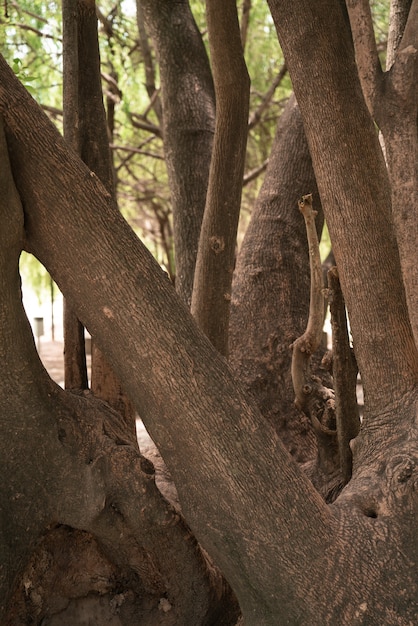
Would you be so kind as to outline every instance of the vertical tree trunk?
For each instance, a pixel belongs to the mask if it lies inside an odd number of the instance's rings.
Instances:
[[[66,0],[63,4],[63,46],[64,50],[63,63],[63,126],[65,139],[75,151],[79,153],[79,126],[80,118],[78,92],[79,86],[78,30],[77,12],[78,0]],[[73,310],[72,305],[64,297],[64,318],[63,322],[64,342],[64,381],[66,389],[88,389],[88,379],[85,348],[84,329]]]
[[[298,199],[306,193],[316,192],[316,183],[301,117],[295,98],[291,97],[280,119],[263,184],[238,257],[233,284],[230,331],[230,362],[238,377],[254,397],[262,413],[274,426],[288,450],[301,463],[313,457],[315,446],[313,432],[308,419],[295,407],[293,386],[290,373],[291,345],[305,329],[309,308],[309,263],[306,233],[303,218],[298,209]],[[322,213],[317,217],[317,227],[321,231],[322,219]],[[315,197],[316,206],[321,209],[317,191]]]
[[[95,4],[84,0],[63,0],[63,23],[68,36],[64,41],[64,58],[66,63],[68,84],[64,100],[64,115],[68,109],[66,123],[72,146],[79,154],[88,167],[98,176],[111,194],[115,209],[117,212],[112,165],[110,156],[108,132],[103,102],[100,68],[100,62]],[[92,370],[91,389],[96,396],[106,401],[116,410],[121,412],[131,429],[135,432],[134,410],[121,385],[104,356],[96,346],[93,337],[92,354]],[[84,350],[84,330],[78,324],[79,346]]]
[[[199,326],[223,356],[228,354],[228,336],[232,278],[236,249],[236,237],[240,208],[248,128],[249,94],[250,83],[243,55],[236,5],[235,0],[215,0],[207,4],[207,19],[216,97],[216,127],[205,212],[201,229],[195,275],[191,310]]]
[[[205,204],[213,139],[215,111],[215,98],[212,77],[206,52],[201,36],[191,12],[188,0],[139,0],[158,55],[162,96],[164,149],[172,202],[176,268],[176,291],[190,307],[198,245]]]

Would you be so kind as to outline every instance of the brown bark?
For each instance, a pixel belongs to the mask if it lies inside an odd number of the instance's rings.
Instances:
[[[178,2],[162,0],[140,0],[141,7],[158,56],[162,97],[164,150],[169,180],[173,212],[173,223],[176,263],[176,290],[189,306],[191,301],[195,266],[200,232],[205,204],[214,129],[215,101],[212,77],[207,56],[201,36],[193,17],[187,0]]]
[[[0,361],[5,364],[0,382],[3,448],[0,457],[2,475],[9,477],[1,486],[2,520],[0,531],[0,620],[8,625],[21,626],[31,623],[68,623],[81,602],[81,613],[90,610],[96,623],[104,613],[108,620],[112,603],[121,602],[121,624],[134,625],[142,614],[150,623],[179,624],[234,624],[237,612],[236,605],[226,584],[201,550],[181,516],[167,502],[155,487],[153,466],[138,453],[135,438],[112,409],[92,396],[69,394],[53,383],[40,362],[21,300],[17,261],[23,244],[23,210],[11,176],[3,130],[0,135],[1,175],[0,213],[3,225],[0,261],[1,316]],[[110,610],[100,612],[100,604],[83,606],[89,592],[104,597]],[[127,597],[118,598],[117,581],[124,586]],[[168,615],[166,620],[160,620],[163,598]],[[74,555],[83,554],[83,561],[74,564]],[[89,534],[71,532],[71,527]],[[28,563],[33,548],[36,552]],[[111,214],[116,214],[108,203]]]
[[[78,103],[79,75],[78,40],[77,10],[78,0],[67,0],[63,5],[63,47],[69,53],[64,55],[63,62],[63,124],[64,136],[74,151],[79,152],[79,130],[80,115]],[[87,389],[89,385],[86,360],[84,328],[78,319],[70,304],[64,299],[63,321],[64,343],[64,379],[66,389]]]
[[[195,534],[219,564],[239,595],[243,609],[262,623],[263,615],[275,614],[294,575],[294,546],[303,544],[307,525],[315,521],[309,544],[310,559],[322,561],[324,544],[331,541],[332,516],[312,489],[304,475],[291,463],[275,434],[238,388],[224,360],[198,330],[163,273],[120,215],[113,210],[110,197],[99,182],[66,147],[55,130],[31,101],[2,61],[0,105],[7,122],[7,135],[18,185],[25,206],[30,207],[26,214],[27,236],[40,259],[51,271],[65,293],[71,294],[79,315],[91,333],[100,340],[100,346],[129,386],[128,390],[179,487],[182,509]],[[50,212],[47,186],[39,187],[38,180],[53,180],[47,173],[59,164],[65,164],[66,175],[58,188],[54,189],[55,205],[62,207],[56,222]],[[65,261],[62,254],[63,242],[55,242],[58,225],[69,246]],[[103,274],[126,277],[124,284],[118,279],[110,285],[100,279]],[[277,563],[283,561],[283,548],[288,553],[287,564],[277,581]],[[48,159],[40,159],[47,136],[52,141]],[[91,256],[93,241],[100,241],[100,259]],[[28,151],[28,133],[18,131],[33,128],[35,140]],[[131,330],[129,354],[123,350],[128,326]],[[289,506],[300,508],[299,514],[290,518],[285,514]],[[277,518],[282,520],[280,535],[286,542],[277,538]],[[317,592],[313,592],[303,602],[308,605]],[[266,501],[270,506],[269,515],[265,514]],[[85,284],[86,291],[81,293],[80,284]],[[248,541],[254,545],[247,553]]]
[[[362,372],[368,387],[368,414],[354,446],[354,477],[333,506],[327,508],[283,449],[273,431],[236,384],[223,359],[196,328],[165,277],[118,213],[113,212],[109,195],[64,143],[1,60],[0,109],[4,117],[11,162],[25,213],[25,228],[30,244],[60,284],[121,375],[125,377],[133,397],[174,476],[187,520],[236,590],[247,622],[257,624],[367,624],[408,625],[415,620],[418,607],[416,520],[417,512],[416,354],[408,320],[386,197],[388,188],[372,125],[364,106],[353,65],[345,55],[350,50],[335,2],[278,2],[282,40],[306,126],[317,175],[329,219],[337,261],[345,278],[343,284]],[[54,502],[62,502],[63,456],[49,411],[30,410],[31,420],[27,419],[28,400],[51,408],[51,393],[39,398],[43,385],[33,385],[33,372],[23,368],[24,393],[10,394],[18,378],[19,367],[5,368],[2,393],[2,415],[7,416],[4,440],[21,443],[16,428],[39,437],[30,442],[52,446],[34,459],[29,473],[40,477],[30,494],[20,498],[24,446],[0,456],[3,474],[15,479],[2,484],[2,501],[12,502],[7,522],[18,519],[17,530],[26,532],[25,542],[37,535],[41,523],[23,507],[50,492]],[[81,480],[91,498],[80,498],[80,483],[68,499],[78,505],[58,510],[63,522],[91,527],[98,518],[119,513],[117,488],[108,495],[111,511],[105,510],[98,463],[86,464],[86,436],[72,447],[83,457]],[[125,503],[135,501],[125,480],[126,466],[121,484],[129,491],[121,494],[122,511],[137,532],[140,511],[125,511]],[[35,362],[33,343],[23,342],[28,365]],[[61,459],[51,475],[42,462],[43,458]],[[4,303],[19,295],[16,281],[5,294]],[[53,434],[46,442],[37,434],[44,423]],[[100,244],[101,258],[94,255],[93,225]],[[11,316],[11,330],[22,331],[21,319]],[[0,255],[6,271],[14,256]],[[3,357],[17,355],[1,342]],[[106,449],[104,463],[111,467],[112,451]],[[52,184],[57,171],[63,172],[59,187]],[[127,356],[120,347],[129,340],[131,348]],[[306,79],[305,71],[315,78],[315,89]],[[307,36],[311,27],[315,35],[315,46]],[[11,542],[1,541],[1,549],[8,550]],[[132,452],[120,445],[121,456]],[[115,280],[102,282],[103,273]],[[351,98],[341,98],[347,88]],[[98,472],[94,487],[90,478]]]
[[[145,84],[149,98],[158,121],[159,127],[162,128],[163,122],[162,106],[160,97],[156,86],[155,67],[151,46],[149,42],[148,35],[145,26],[145,19],[141,0],[137,0],[136,4],[137,16],[137,21],[139,40],[145,72],[146,80]]]
[[[107,122],[103,102],[100,67],[100,61],[95,3],[84,0],[64,0],[63,5],[63,18],[64,40],[63,50],[64,66],[64,135],[66,139],[86,164],[99,178],[112,195],[117,211],[112,163],[110,154]],[[130,428],[135,432],[135,414],[131,403],[102,353],[96,346],[93,337],[91,388],[96,397],[103,399],[123,415]],[[74,371],[67,366],[78,356],[79,369],[75,371],[85,372],[84,384],[77,386],[77,377],[66,382],[66,388],[79,389],[88,388],[87,372],[85,356],[84,330],[67,303],[65,307],[65,345],[66,373]],[[74,342],[74,332],[78,341]]]
[[[199,326],[223,356],[228,354],[228,334],[232,276],[235,258],[237,229],[240,209],[248,127],[249,95],[250,82],[242,51],[236,4],[234,0],[216,0],[207,4],[206,10],[212,68],[216,97],[216,125],[205,211],[201,229],[193,289],[191,310]]]
[[[269,1],[303,117],[319,189],[331,237],[354,338],[355,351],[366,394],[366,402],[376,416],[403,401],[416,384],[418,367],[417,352],[411,332],[402,280],[397,246],[392,227],[390,201],[391,193],[386,169],[373,123],[365,106],[355,64],[350,34],[339,6],[326,0],[316,3],[314,20],[307,19],[300,23],[300,15],[313,12],[307,2]],[[371,272],[373,276],[373,288],[366,298],[359,298],[362,288],[370,283]],[[306,75],[315,76],[315,81],[306,83]],[[322,97],[325,92],[330,94],[327,100]],[[387,363],[382,371],[381,362]]]
[[[403,1],[391,3],[391,13],[392,17],[389,36],[387,64],[388,71],[383,72],[378,58],[369,4],[358,0],[348,3],[349,13],[361,83],[370,110],[382,133],[391,186],[392,213],[399,252],[409,314],[416,344],[418,344],[418,296],[416,287],[418,280],[417,264],[413,262],[418,232],[418,221],[416,212],[410,209],[418,203],[418,136],[417,132],[418,98],[417,80],[418,72],[418,2]]]
[[[350,346],[347,328],[347,321],[344,300],[339,282],[337,268],[333,266],[328,273],[328,279],[332,335],[332,370],[335,395],[335,412],[339,454],[343,484],[347,483],[350,479],[352,474],[352,453],[350,447],[350,441],[358,435],[360,427],[359,411],[356,394],[357,377],[358,371],[353,351]]]
[[[290,374],[291,354],[290,346],[305,328],[309,309],[309,263],[305,227],[297,206],[298,199],[304,194],[317,189],[299,110],[293,96],[280,120],[263,184],[237,260],[237,266],[234,275],[230,330],[230,364],[245,387],[254,397],[263,415],[271,422],[289,451],[301,463],[311,458],[315,450],[314,438],[308,419],[294,406],[294,393]],[[319,214],[317,226],[320,230],[323,222]],[[316,204],[321,207],[317,193],[315,197]]]
[[[275,434],[237,385],[224,360],[198,330],[162,272],[120,215],[113,210],[108,192],[68,148],[1,59],[0,109],[4,117],[11,162],[25,213],[25,228],[30,244],[75,305],[80,317],[97,337],[119,374],[125,377],[131,393],[177,484],[184,514],[199,539],[225,573],[238,596],[247,622],[274,625],[283,623],[348,625],[369,623],[406,624],[414,619],[417,609],[415,520],[418,505],[414,496],[414,447],[404,448],[405,430],[391,435],[391,424],[383,419],[378,423],[388,442],[391,436],[394,453],[372,467],[361,458],[373,459],[375,438],[382,433],[368,430],[354,455],[357,474],[332,508],[326,506],[280,444]],[[64,523],[90,525],[102,515],[113,515],[118,506],[116,489],[106,502],[117,506],[105,511],[101,482],[96,495],[80,502],[80,484],[74,492],[76,507],[62,511]],[[415,410],[405,397],[401,417],[414,433]],[[84,460],[83,479],[87,488],[90,471],[99,471],[97,464],[85,465],[85,442],[80,449]],[[27,430],[29,426],[24,402],[12,416],[22,415]],[[62,451],[59,446],[44,458],[59,458],[62,468]],[[57,170],[63,174],[59,187],[49,183]],[[9,379],[1,396],[10,404]],[[101,251],[100,260],[91,253],[98,239]],[[25,501],[14,501],[11,520]],[[101,281],[103,273],[116,278],[111,284]],[[18,463],[2,472],[10,475],[22,465]],[[121,495],[122,506],[137,499]],[[128,356],[121,347],[128,340],[131,346]],[[122,483],[131,490],[124,467]],[[62,490],[62,474],[53,475]],[[111,451],[104,453],[104,461],[111,463]],[[10,462],[9,455],[1,455],[2,464]],[[330,584],[336,591],[330,603]],[[400,564],[398,554],[409,555]],[[127,511],[128,519],[140,513]]]

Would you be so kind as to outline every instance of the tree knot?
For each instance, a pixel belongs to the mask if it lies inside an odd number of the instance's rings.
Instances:
[[[210,246],[216,255],[222,252],[225,248],[225,242],[223,237],[219,236],[211,236],[209,240]]]

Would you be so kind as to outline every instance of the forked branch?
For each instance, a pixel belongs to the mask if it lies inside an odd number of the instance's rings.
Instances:
[[[310,418],[317,440],[318,449],[317,460],[317,465],[311,478],[318,489],[328,501],[334,499],[335,495],[339,490],[341,482],[340,478],[337,434],[336,430],[334,393],[332,389],[325,387],[320,379],[311,372],[311,358],[318,349],[321,343],[325,311],[323,279],[318,240],[315,225],[315,213],[312,203],[312,194],[303,196],[299,203],[299,208],[304,216],[308,240],[311,280],[309,317],[305,332],[293,344],[292,365],[291,369],[296,405]]]
[[[315,219],[316,213],[313,208],[312,199],[312,194],[303,196],[299,203],[299,208],[305,220],[308,241],[311,279],[309,316],[306,331],[293,343],[292,378],[296,399],[297,406],[302,410],[309,413],[309,399],[312,395],[313,387],[312,375],[310,369],[310,359],[319,347],[321,342],[324,319],[324,291],[321,262],[319,252],[319,244],[315,226]]]

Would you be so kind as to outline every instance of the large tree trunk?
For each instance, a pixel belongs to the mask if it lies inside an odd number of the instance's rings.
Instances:
[[[388,391],[388,384],[381,385],[387,401],[404,396],[397,404],[403,426],[394,440],[389,404],[380,416],[377,444],[384,438],[395,446],[384,462],[373,455],[376,432],[370,417],[360,444],[354,448],[355,478],[333,506],[326,506],[278,440],[277,434],[240,389],[225,362],[198,329],[165,276],[120,215],[113,212],[107,192],[66,145],[1,60],[0,108],[4,118],[12,166],[25,213],[25,229],[30,245],[55,278],[120,375],[172,473],[179,492],[183,511],[195,534],[220,567],[235,590],[248,624],[407,624],[414,621],[417,609],[415,518],[418,504],[413,494],[416,453],[411,443],[408,451],[399,445],[405,437],[406,422],[415,433],[411,380],[416,363],[410,351],[404,381],[396,380],[401,389]],[[59,516],[65,523],[94,529],[98,520],[120,508],[133,497],[118,497],[119,481],[108,501],[100,489],[94,497]],[[388,322],[395,306],[400,316],[398,322],[403,341],[391,349],[412,346],[405,316],[404,300],[390,302],[390,312],[381,316]],[[50,423],[45,430],[51,436],[51,458],[60,458],[59,433]],[[21,456],[2,473],[16,476],[14,493],[20,490]],[[9,520],[18,516],[28,497],[12,500],[9,493],[3,497],[12,502]],[[36,538],[42,524],[32,518],[25,541]],[[371,370],[367,379],[374,402],[375,356],[370,354]],[[93,470],[99,472],[99,463],[84,465],[86,485]],[[369,269],[377,248],[365,251],[362,259]],[[1,397],[10,399],[11,381],[7,381]],[[92,252],[100,241],[100,260],[95,261]],[[62,172],[59,186],[52,185],[57,171]],[[116,277],[112,283],[100,280],[103,275]],[[398,272],[395,257],[389,277]],[[363,318],[368,332],[371,313]],[[340,254],[344,244],[344,235],[340,232]],[[27,412],[21,404],[18,413],[26,417]],[[382,401],[376,401],[376,411],[382,411]],[[10,455],[2,455],[3,463],[10,463]],[[14,424],[4,439],[16,432]],[[129,355],[122,347],[129,340]],[[388,363],[395,366],[398,353]],[[399,553],[409,556],[399,563]],[[367,372],[364,350],[362,368]],[[3,551],[9,539],[3,535]],[[336,594],[330,599],[330,585]]]
[[[293,386],[290,373],[291,345],[305,329],[309,307],[309,264],[305,225],[297,203],[302,195],[316,190],[316,183],[300,113],[293,96],[280,120],[264,181],[239,254],[234,275],[230,330],[230,364],[245,387],[254,397],[262,413],[274,426],[288,450],[297,461],[305,461],[311,458],[315,449],[312,429],[306,417],[295,407]],[[317,225],[320,230],[323,222],[319,214]],[[320,209],[319,199],[316,193],[315,204]]]
[[[2,507],[0,534],[0,619],[11,626],[33,623],[70,624],[86,612],[93,621],[109,620],[119,604],[120,624],[132,626],[141,614],[145,623],[233,624],[237,616],[237,606],[226,583],[201,550],[181,516],[161,495],[155,486],[153,465],[139,454],[135,438],[115,411],[93,397],[65,392],[51,380],[40,362],[21,299],[18,269],[18,260],[24,239],[22,207],[12,179],[2,127],[0,137],[1,180],[0,211],[3,226],[1,246],[1,323],[0,358],[3,364],[0,386],[3,449],[1,455],[1,473],[5,478],[0,496]],[[167,619],[160,622],[160,614],[168,612]],[[77,553],[81,562],[74,562]],[[116,215],[110,204],[105,204]]]

